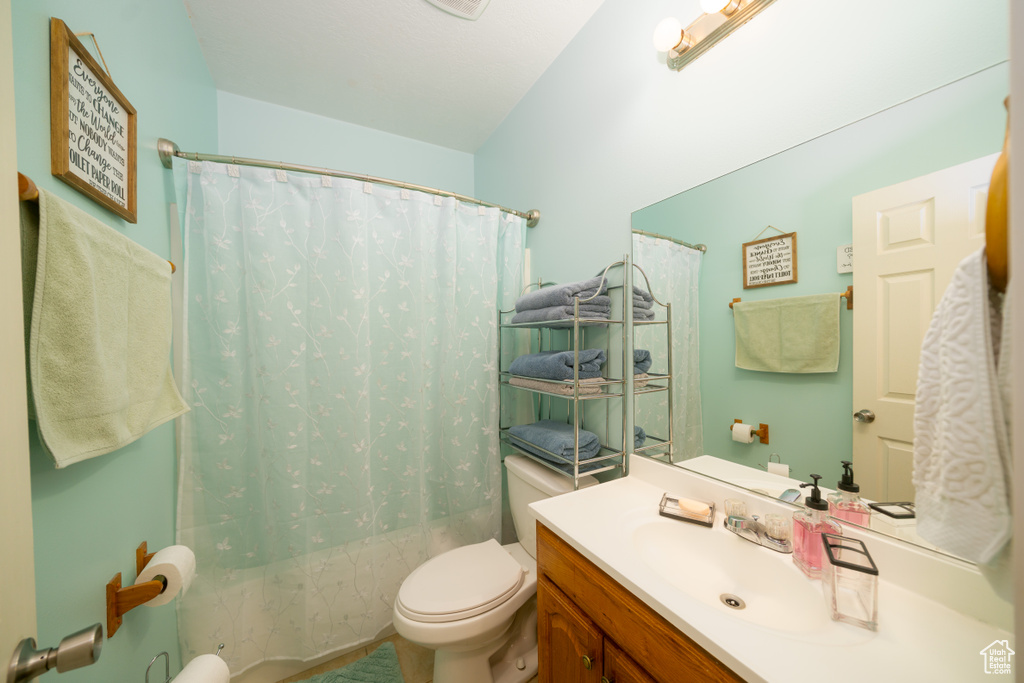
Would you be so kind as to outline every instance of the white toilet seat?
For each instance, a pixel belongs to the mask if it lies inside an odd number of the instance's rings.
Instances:
[[[422,623],[445,623],[470,618],[492,610],[507,601],[520,590],[525,580],[526,569],[507,551],[493,539],[482,543],[460,547],[446,552],[428,561],[412,572],[402,585],[395,601],[395,610],[408,619]]]

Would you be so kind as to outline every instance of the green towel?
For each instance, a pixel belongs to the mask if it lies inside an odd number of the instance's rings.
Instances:
[[[142,437],[146,432],[190,410],[176,389],[170,365],[171,329],[171,271],[167,262],[81,210],[40,189],[39,204],[22,202],[23,272],[30,395],[41,442],[54,458],[58,468],[116,450]]]
[[[385,642],[379,648],[369,655],[351,664],[340,669],[315,676],[302,683],[405,683],[394,646],[391,642]]]
[[[749,302],[738,302],[733,306],[736,344],[736,367],[749,370],[786,373],[829,373],[837,371],[839,359],[839,293],[817,295]]]

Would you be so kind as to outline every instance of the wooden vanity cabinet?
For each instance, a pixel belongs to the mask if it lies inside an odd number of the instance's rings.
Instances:
[[[738,682],[742,679],[542,524],[537,524],[539,683],[615,683]]]

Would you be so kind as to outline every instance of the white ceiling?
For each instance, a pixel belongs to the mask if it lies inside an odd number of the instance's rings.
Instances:
[[[598,8],[604,0],[492,0],[477,22],[455,17],[422,0],[184,0],[217,89],[468,152],[475,152]]]

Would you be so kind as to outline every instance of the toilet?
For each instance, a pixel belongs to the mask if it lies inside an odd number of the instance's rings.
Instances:
[[[494,540],[453,549],[431,559],[412,572],[402,584],[393,607],[394,626],[399,635],[414,643],[435,650],[433,683],[524,683],[537,674],[536,549],[536,519],[528,507],[533,502],[573,491],[572,480],[522,455],[508,455],[504,461],[508,477],[509,502],[519,542],[503,546]],[[596,485],[598,480],[582,475],[579,482],[580,488]]]

